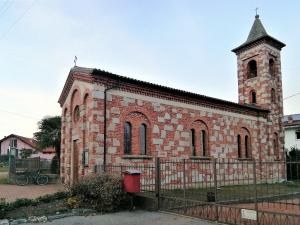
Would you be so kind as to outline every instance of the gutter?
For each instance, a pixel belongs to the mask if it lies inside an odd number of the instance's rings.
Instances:
[[[106,171],[106,166],[107,162],[106,158],[107,152],[107,112],[106,114],[107,106],[107,92],[113,89],[117,89],[120,85],[119,84],[119,80],[117,84],[107,88],[105,88],[104,93],[104,150],[103,161],[104,171]]]

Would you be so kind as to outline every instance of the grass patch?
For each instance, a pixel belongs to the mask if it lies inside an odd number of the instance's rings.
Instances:
[[[8,167],[0,167],[0,172],[8,172]]]
[[[255,187],[252,183],[248,185],[231,185],[219,187],[217,191],[217,195],[218,201],[238,201],[243,200],[250,199],[255,197]],[[269,197],[288,194],[296,193],[300,193],[300,182],[284,182],[286,183],[263,184],[257,184],[257,197]],[[207,192],[215,192],[215,190],[212,186],[211,188],[187,188],[185,193],[183,189],[166,190],[162,190],[163,196],[175,197],[179,197],[183,198],[185,194],[185,196],[189,199],[197,200],[202,201],[207,201]]]
[[[3,178],[0,178],[0,185],[3,184],[13,184],[13,182],[7,177]]]

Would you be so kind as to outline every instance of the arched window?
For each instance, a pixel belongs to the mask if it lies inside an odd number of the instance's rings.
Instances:
[[[200,120],[197,120],[192,123],[191,135],[192,155],[192,156],[205,157],[209,157],[209,141],[208,139],[209,135],[208,128],[205,122],[204,122]]]
[[[74,109],[74,117],[73,118],[74,122],[78,122],[80,117],[80,110],[78,104]]]
[[[202,144],[201,142],[202,147],[201,145],[202,149],[202,156],[207,156],[207,151],[206,142],[207,144],[206,132],[207,131],[203,130],[201,132],[201,138]]]
[[[269,72],[271,76],[275,76],[275,64],[273,59],[270,59],[269,62]]]
[[[256,93],[253,89],[250,93],[250,103],[252,104],[256,104],[257,103],[256,94]]]
[[[278,134],[276,133],[274,133],[273,143],[274,153],[276,159],[279,159],[279,154],[278,139]]]
[[[242,158],[241,142],[241,137],[239,134],[237,137],[238,151],[238,158]]]
[[[271,92],[271,102],[274,103],[275,103],[276,100],[275,91],[272,87]]]
[[[132,140],[131,133],[132,133],[131,124],[128,122],[126,122],[124,128],[124,153],[127,154],[131,154],[131,138]]]
[[[192,156],[196,156],[196,152],[195,139],[195,129],[191,129],[191,138],[192,152]]]
[[[245,137],[245,158],[250,158],[249,151],[249,137],[247,134]]]
[[[257,64],[255,60],[251,60],[248,64],[248,79],[252,78],[257,77]]]
[[[140,127],[140,149],[141,155],[146,155],[147,151],[146,149],[147,147],[147,128],[146,124],[141,124]]]

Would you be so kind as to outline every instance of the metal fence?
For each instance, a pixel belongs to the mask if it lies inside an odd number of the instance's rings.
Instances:
[[[40,171],[42,173],[49,174],[53,174],[58,166],[58,161],[54,159],[50,160],[44,159],[42,159],[38,157],[34,158],[20,159],[13,157],[11,157],[9,161],[9,176],[13,176],[19,173],[26,172]],[[57,164],[56,167],[52,165]]]
[[[141,171],[141,192],[150,195],[157,200],[157,205],[158,209],[214,221],[231,224],[254,224],[271,225],[275,224],[292,225],[300,224],[300,162],[289,162],[280,161],[264,162],[233,160],[164,160],[156,159],[154,163],[109,164],[104,172],[117,174],[121,174],[128,169],[137,169]],[[97,166],[97,172],[104,171],[103,166]]]

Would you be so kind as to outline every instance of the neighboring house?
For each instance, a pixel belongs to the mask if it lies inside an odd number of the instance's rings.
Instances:
[[[0,151],[1,155],[6,155],[9,153],[9,149],[12,148],[16,149],[16,155],[19,159],[20,158],[22,150],[25,149],[31,149],[33,153],[30,157],[38,157],[46,159],[51,159],[55,156],[55,152],[54,148],[48,148],[41,151],[37,151],[36,148],[36,142],[34,139],[14,134],[13,134],[6,136],[0,140]]]
[[[288,115],[284,116],[283,121],[283,125],[285,136],[285,145],[284,143],[285,149],[288,151],[292,149],[290,148],[295,148],[300,149],[300,114],[294,114],[292,115]]]
[[[227,159],[271,161],[284,159],[283,140],[283,130],[281,124],[283,113],[281,63],[280,51],[286,45],[276,39],[268,35],[257,15],[246,42],[231,51],[237,54],[239,103],[231,102],[181,90],[146,82],[96,69],[92,69],[75,66],[71,69],[59,99],[62,108],[61,177],[64,182],[72,182],[79,177],[93,172],[95,165],[106,163],[117,163],[152,162],[156,156],[167,160],[177,159],[208,160],[215,158]]]

